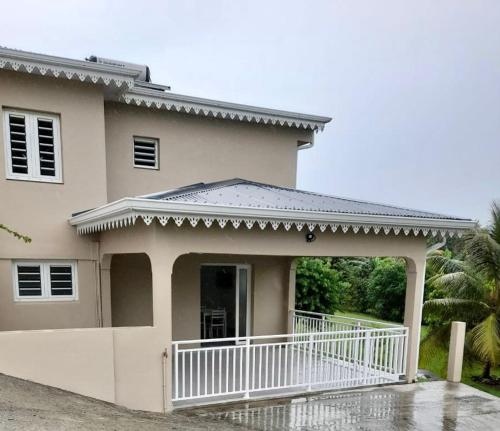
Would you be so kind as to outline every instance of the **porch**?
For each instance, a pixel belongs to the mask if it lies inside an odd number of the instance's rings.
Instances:
[[[399,382],[405,374],[406,364],[408,329],[402,326],[294,310],[290,310],[293,327],[291,334],[173,341],[173,372],[172,399],[174,407],[207,404],[213,402],[287,395],[296,393],[358,387]]]

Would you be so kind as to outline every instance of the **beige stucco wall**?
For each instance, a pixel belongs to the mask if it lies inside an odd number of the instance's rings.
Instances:
[[[1,222],[31,237],[33,242],[28,245],[2,233],[0,244],[0,258],[90,258],[92,251],[92,243],[89,237],[78,236],[75,229],[68,224],[68,219],[72,213],[104,204],[107,200],[106,183],[106,157],[104,141],[104,105],[100,87],[92,85],[10,72],[0,71],[0,107],[60,114],[62,156],[63,184],[10,180],[6,180],[4,149],[3,118],[0,122],[0,198],[2,203]]]
[[[0,372],[6,374],[44,384],[57,387],[110,402],[115,402],[114,375],[113,333],[111,329],[88,329],[0,332]]]
[[[104,104],[100,88],[93,85],[4,71],[0,71],[0,107],[15,109],[60,114],[63,180],[63,184],[7,180],[5,170],[3,116],[0,122],[0,197],[1,205],[0,222],[30,237],[33,242],[26,244],[1,231],[0,239],[0,330],[13,329],[81,327],[96,326],[96,301],[96,268],[89,260],[97,258],[96,248],[90,237],[78,236],[74,228],[69,225],[68,219],[73,212],[98,206],[107,202],[105,162]],[[80,298],[77,302],[37,303],[13,303],[11,259],[78,259],[79,289]]]
[[[111,322],[113,327],[128,326],[150,326],[153,324],[152,305],[152,291],[151,268],[149,257],[145,254],[117,254],[112,257],[110,273],[111,289],[111,314],[112,318]]]
[[[292,128],[268,126],[216,119],[206,119],[201,117],[115,103],[105,103],[108,197],[110,201],[126,196],[133,196],[165,190],[198,182],[206,182],[229,179],[237,177],[285,186],[296,186],[297,140],[311,141],[314,133]],[[133,136],[140,136],[158,138],[160,143],[160,170],[139,169],[133,167]]]
[[[251,331],[251,335],[259,335],[278,334],[286,332],[288,309],[288,280],[290,260],[286,257],[266,256],[244,256],[201,254],[191,254],[182,256],[176,260],[173,271],[172,280],[173,289],[172,294],[173,307],[172,314],[174,340],[200,339],[200,267],[202,263],[247,264],[251,266]]]
[[[14,291],[11,261],[3,258],[0,262],[0,331],[39,329],[75,328],[86,328],[98,326],[98,312],[96,304],[97,288],[97,279],[96,262],[84,260],[77,261],[78,284],[78,299],[73,301],[45,301],[41,302],[31,301],[14,301]]]

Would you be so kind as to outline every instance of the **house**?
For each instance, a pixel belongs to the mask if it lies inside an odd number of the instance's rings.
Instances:
[[[0,48],[1,159],[0,164],[1,222],[33,238],[29,245],[0,232],[0,372],[58,387],[136,409],[166,411],[189,402],[198,403],[398,381],[414,381],[416,377],[427,238],[459,235],[474,225],[471,220],[296,190],[297,152],[312,146],[315,133],[322,130],[331,118],[256,107],[175,94],[167,86],[152,84],[147,67],[92,57],[83,61]],[[294,311],[295,258],[302,256],[397,256],[407,259],[407,288],[404,326],[377,326],[372,323]]]

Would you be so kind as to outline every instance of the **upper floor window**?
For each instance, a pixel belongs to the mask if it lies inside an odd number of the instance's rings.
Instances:
[[[76,263],[72,261],[44,261],[40,262],[34,261],[16,261],[14,264],[14,296],[16,301],[33,301],[44,300],[48,301],[61,300],[73,300],[77,299],[76,274]]]
[[[134,149],[133,147],[134,155],[134,167],[140,168],[155,169],[159,169],[159,155],[158,146],[159,142],[158,139],[141,137],[134,137]]]
[[[40,113],[11,110],[4,110],[4,117],[6,174],[8,179],[26,180],[46,182],[62,182],[61,152],[60,131],[59,117],[55,115]]]

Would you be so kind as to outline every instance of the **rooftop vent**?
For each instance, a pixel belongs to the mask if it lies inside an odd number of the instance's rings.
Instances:
[[[136,70],[138,73],[136,80],[151,83],[150,68],[146,65],[142,65],[110,59],[92,55],[86,59],[87,61],[111,66],[118,67],[126,68]]]

